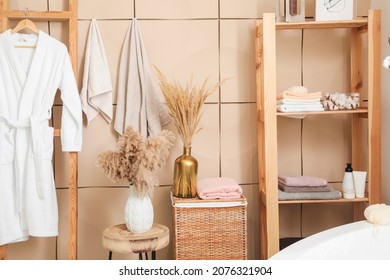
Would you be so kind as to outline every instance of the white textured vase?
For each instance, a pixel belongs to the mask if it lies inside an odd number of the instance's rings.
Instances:
[[[129,231],[135,233],[141,233],[149,231],[152,227],[154,218],[153,206],[150,199],[147,195],[138,198],[136,189],[134,185],[130,185],[130,194],[125,207],[125,214],[126,226]]]

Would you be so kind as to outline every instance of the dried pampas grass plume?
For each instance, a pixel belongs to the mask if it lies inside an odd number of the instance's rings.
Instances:
[[[136,187],[138,196],[143,196],[147,195],[152,196],[154,188],[160,185],[154,173],[157,169],[165,165],[166,160],[169,156],[169,152],[173,145],[175,138],[172,132],[164,130],[157,136],[150,137],[144,140],[140,134],[131,127],[128,127],[122,136],[120,136],[117,142],[117,151],[107,151],[98,155],[97,166],[101,167],[108,177],[115,182],[117,182],[122,179],[126,179]]]
[[[202,108],[207,98],[219,87],[221,83],[217,83],[212,87],[207,87],[208,79],[205,80],[200,87],[196,87],[191,80],[184,86],[177,81],[169,81],[163,73],[159,69],[155,67],[160,84],[161,89],[170,115],[174,121],[176,127],[185,147],[190,147],[193,137],[201,128],[199,125],[202,114]]]

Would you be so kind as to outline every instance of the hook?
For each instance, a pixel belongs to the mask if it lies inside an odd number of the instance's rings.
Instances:
[[[27,20],[27,16],[28,8],[25,8],[24,14],[25,16],[26,21]]]

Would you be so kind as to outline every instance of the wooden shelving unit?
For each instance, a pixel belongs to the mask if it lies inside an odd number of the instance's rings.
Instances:
[[[271,13],[264,14],[262,20],[256,21],[255,28],[256,72],[258,143],[260,210],[261,259],[267,259],[279,251],[279,205],[295,203],[354,203],[354,219],[359,220],[363,218],[363,212],[366,204],[381,203],[381,117],[380,94],[380,70],[381,66],[380,39],[380,29],[381,15],[379,10],[370,10],[367,18],[345,21],[320,22],[310,21],[299,23],[275,23],[275,14]],[[361,199],[311,200],[278,201],[277,123],[277,118],[283,116],[289,116],[303,113],[278,113],[276,109],[276,34],[277,30],[298,29],[323,29],[325,28],[345,28],[350,30],[351,92],[362,92],[363,85],[362,68],[362,35],[367,34],[367,101],[367,108],[361,108],[357,110],[314,112],[304,112],[309,115],[351,114],[351,125],[352,141],[351,146],[352,164],[356,170],[363,170],[365,161],[360,151],[366,149],[368,153],[368,191],[366,197]],[[366,148],[362,138],[365,128],[363,121],[367,122],[368,144]]]

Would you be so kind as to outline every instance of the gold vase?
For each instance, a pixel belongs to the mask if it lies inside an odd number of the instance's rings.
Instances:
[[[172,188],[173,196],[181,198],[192,198],[196,197],[197,193],[196,191],[197,177],[198,163],[196,159],[191,155],[191,147],[184,147],[183,155],[179,157],[175,160],[174,169],[173,187]]]

